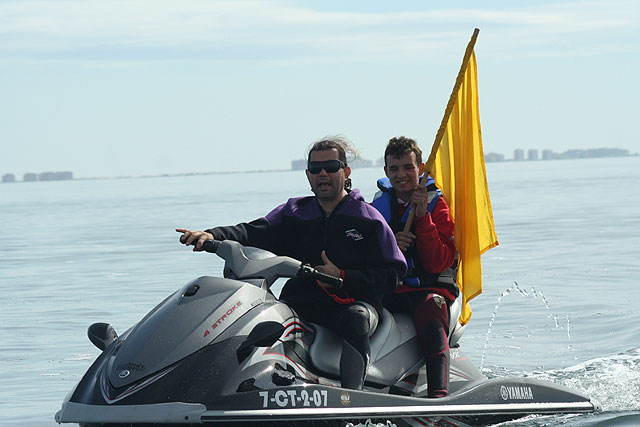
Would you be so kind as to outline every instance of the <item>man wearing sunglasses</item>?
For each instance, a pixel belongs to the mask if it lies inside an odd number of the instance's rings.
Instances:
[[[309,152],[306,175],[314,196],[293,198],[277,207],[264,217],[234,226],[216,227],[205,231],[175,230],[183,234],[181,242],[194,245],[194,251],[202,251],[202,244],[208,239],[231,239],[250,246],[260,247],[276,254],[289,256],[311,265],[323,273],[344,279],[341,288],[304,278],[293,278],[286,283],[280,295],[303,319],[323,325],[343,338],[340,362],[341,387],[359,390],[363,388],[370,355],[369,338],[376,328],[382,309],[382,296],[396,289],[406,272],[406,262],[396,243],[393,233],[380,213],[366,202],[356,189],[351,190],[350,169],[347,164],[346,151],[354,152],[347,140],[337,137],[328,137],[313,144]]]
[[[449,214],[449,208],[432,178],[428,177],[426,185],[419,185],[422,163],[422,152],[414,140],[404,137],[390,139],[385,151],[385,177],[378,180],[379,191],[371,204],[382,213],[395,233],[397,244],[406,257],[409,270],[400,287],[384,298],[384,306],[393,312],[403,312],[412,315],[418,336],[425,356],[427,379],[427,397],[445,397],[448,393],[449,361],[448,333],[449,329],[449,306],[460,293],[455,283],[456,253],[454,242],[454,226]],[[415,211],[413,223],[409,231],[403,231],[411,210]]]

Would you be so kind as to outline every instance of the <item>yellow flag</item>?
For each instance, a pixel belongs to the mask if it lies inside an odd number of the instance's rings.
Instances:
[[[465,325],[471,317],[469,301],[482,292],[482,273],[480,256],[489,249],[498,245],[487,184],[480,126],[477,81],[477,73],[475,55],[470,43],[469,56],[465,55],[465,60],[445,114],[445,118],[426,166],[449,206],[452,219],[455,225],[455,243],[459,257],[459,266],[457,280],[463,296],[463,308],[459,321]]]

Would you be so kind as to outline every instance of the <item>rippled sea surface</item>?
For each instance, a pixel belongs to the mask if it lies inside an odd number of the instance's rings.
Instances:
[[[64,398],[99,352],[86,338],[86,327],[95,322],[110,322],[118,332],[129,328],[165,297],[197,275],[221,275],[222,264],[215,255],[195,253],[178,244],[175,227],[200,229],[258,218],[289,197],[310,194],[303,171],[0,184],[0,425],[55,426],[54,415]],[[473,316],[462,342],[462,350],[490,377],[524,375],[552,381],[591,395],[602,403],[604,412],[586,416],[562,416],[525,419],[508,425],[536,426],[557,425],[601,426],[640,425],[640,179],[640,157],[606,159],[489,163],[487,170],[499,246],[483,255],[484,293],[472,301]],[[370,201],[381,169],[356,169],[353,174],[354,185]]]

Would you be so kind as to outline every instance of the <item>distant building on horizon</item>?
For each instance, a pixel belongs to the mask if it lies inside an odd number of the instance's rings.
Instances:
[[[501,162],[505,160],[505,156],[503,154],[490,152],[492,153],[488,153],[484,154],[484,158],[486,162]]]
[[[15,175],[10,173],[8,173],[2,176],[2,182],[5,183],[15,182]]]
[[[66,180],[73,180],[73,173],[69,171],[59,171],[57,172],[43,172],[38,174],[30,172],[23,174],[23,182],[49,181]],[[9,175],[13,176],[13,174],[8,174],[3,177],[3,183],[6,176]],[[14,179],[15,182],[15,176]]]
[[[528,151],[528,155],[527,159],[530,161],[533,161],[538,160],[538,150],[534,149],[529,149]]]
[[[305,170],[307,165],[307,164],[306,160],[302,159],[297,159],[299,160],[295,160],[291,161],[291,170]]]
[[[352,168],[369,168],[374,166],[373,161],[358,157],[350,162],[349,161],[349,166]]]
[[[61,171],[57,172],[43,172],[38,175],[38,181],[70,180],[74,178],[72,172],[66,171]]]
[[[568,150],[563,153],[559,154],[557,158],[564,159],[596,158],[609,157],[624,157],[629,156],[629,151],[625,149],[611,148],[599,148],[595,149],[576,149]]]
[[[542,159],[545,160],[549,160],[553,159],[553,154],[552,150],[548,149],[544,149],[542,153]]]
[[[514,161],[523,161],[524,159],[524,150],[522,149],[517,149],[515,150],[514,151]]]

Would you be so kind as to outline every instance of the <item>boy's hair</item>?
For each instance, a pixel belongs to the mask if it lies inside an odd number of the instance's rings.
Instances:
[[[399,158],[412,152],[415,153],[416,160],[419,166],[422,162],[422,152],[415,140],[402,136],[398,137],[394,137],[390,139],[385,150],[384,157],[385,167],[387,164],[387,156],[391,156],[395,158]]]

